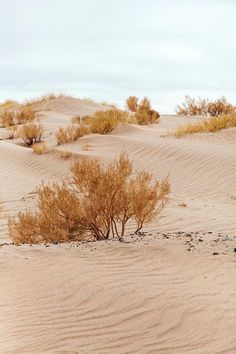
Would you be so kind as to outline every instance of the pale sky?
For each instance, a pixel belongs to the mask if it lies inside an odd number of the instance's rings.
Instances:
[[[174,113],[176,104],[183,102],[185,94],[215,98],[223,94],[236,104],[236,40],[236,0],[93,0],[0,0],[0,102],[9,97],[21,100],[50,92],[62,92],[81,97],[88,97],[100,101],[115,102],[122,105],[128,95],[148,96],[156,108],[162,113]]]

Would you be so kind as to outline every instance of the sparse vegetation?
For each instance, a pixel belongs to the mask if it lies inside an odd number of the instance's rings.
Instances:
[[[14,126],[15,122],[15,112],[11,110],[5,110],[7,111],[2,111],[0,114],[0,118],[1,124],[3,127],[8,128],[12,126]]]
[[[42,143],[37,143],[32,145],[32,150],[33,148],[34,153],[38,154],[42,154],[46,153],[47,149],[47,144],[44,142],[40,142]]]
[[[60,127],[56,133],[56,136],[57,144],[60,145],[68,143],[73,142],[79,139],[79,138],[89,134],[90,132],[89,128],[82,124],[79,125],[73,124],[65,128],[61,127]]]
[[[151,108],[151,104],[149,99],[145,96],[139,103],[139,99],[135,96],[131,96],[126,100],[126,104],[129,110],[135,114],[134,116],[137,124],[144,125],[158,123],[160,116],[160,114],[156,111]]]
[[[15,119],[17,124],[23,124],[34,121],[35,116],[35,110],[34,110],[30,107],[23,107],[23,108],[16,112],[15,115]]]
[[[72,178],[65,180],[60,183],[48,184],[42,184],[37,192],[38,198],[38,209],[35,214],[30,210],[19,213],[17,217],[11,217],[8,224],[11,237],[14,243],[18,244],[25,243],[54,242],[67,242],[92,238],[99,240],[103,240],[115,237],[123,239],[127,224],[131,219],[135,225],[135,232],[141,230],[143,226],[159,215],[166,203],[170,187],[167,178],[159,181],[154,179],[152,175],[146,172],[134,173],[132,164],[126,155],[122,154],[105,168],[98,160],[88,159],[79,159],[71,166]]]
[[[49,101],[60,97],[64,97],[66,95],[62,94],[58,94],[50,93],[28,100],[24,103],[24,106],[29,107],[31,107],[39,104],[44,103]]]
[[[89,121],[91,126],[91,132],[95,134],[107,134],[109,133],[116,128],[119,124],[124,123],[128,123],[129,119],[128,114],[125,112],[121,110],[117,109],[110,109],[112,110],[102,111],[97,111],[94,115]]]
[[[179,126],[173,133],[173,135],[179,138],[180,137],[191,134],[198,133],[207,132],[211,132],[213,133],[220,130],[233,127],[236,127],[236,114],[232,114],[228,115],[223,115],[212,117],[208,119],[203,119],[198,122],[191,122],[182,126]]]
[[[42,137],[44,130],[42,125],[38,124],[31,123],[29,124],[24,125],[19,129],[18,134],[18,136],[24,141],[26,145],[30,146],[37,143],[40,143],[42,139]]]
[[[178,106],[177,105],[176,113],[179,115],[186,115],[193,116],[197,115],[206,116],[217,117],[223,114],[230,114],[236,112],[236,107],[231,104],[232,103],[227,102],[227,99],[223,96],[218,99],[214,101],[210,101],[207,99],[197,98],[199,99],[192,98],[189,96],[185,96],[185,101],[182,105]]]

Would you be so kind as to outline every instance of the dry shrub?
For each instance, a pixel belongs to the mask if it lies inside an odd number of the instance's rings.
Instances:
[[[30,146],[37,143],[40,143],[42,139],[42,137],[44,130],[42,125],[30,123],[23,126],[19,129],[18,134],[19,137],[22,138],[26,145]]]
[[[233,114],[229,115],[222,115],[199,121],[200,122],[189,123],[183,126],[179,126],[173,133],[174,136],[179,137],[196,133],[208,132],[212,132],[213,133],[220,130],[233,127],[236,127],[236,114]]]
[[[2,126],[6,128],[13,126],[14,126],[15,118],[15,112],[12,110],[7,110],[0,113],[0,121]]]
[[[188,115],[192,116],[196,115],[209,116],[218,116],[222,114],[229,114],[235,112],[236,108],[236,107],[226,101],[228,100],[223,96],[220,98],[214,101],[210,101],[207,99],[197,98],[199,99],[192,98],[189,96],[185,96],[185,102],[183,102],[182,106],[177,106],[176,113],[179,115]]]
[[[12,140],[17,137],[18,133],[17,127],[15,126],[10,126],[7,130],[5,137],[5,139],[9,139]]]
[[[89,134],[90,133],[89,128],[83,125],[84,124],[78,125],[80,126],[73,124],[75,125],[71,125],[65,128],[60,127],[56,133],[56,136],[57,144],[60,145],[68,143],[73,142],[79,139],[79,138]]]
[[[0,104],[0,108],[6,110],[14,109],[15,107],[19,106],[19,103],[17,101],[11,100],[7,99],[9,100],[7,100]]]
[[[235,113],[236,109],[236,107],[231,104],[232,103],[227,102],[227,100],[224,96],[212,102],[209,102],[208,107],[208,112],[210,116],[216,117],[220,115],[226,114],[230,114]]]
[[[37,143],[32,145],[32,150],[33,148],[34,153],[38,154],[42,154],[46,153],[47,149],[47,144],[44,142],[40,142],[42,143]]]
[[[34,120],[36,111],[34,110],[30,107],[23,107],[22,109],[17,112],[16,111],[15,117],[17,125],[18,124],[22,124],[26,123],[31,122]]]
[[[103,111],[99,111],[95,112],[94,116],[90,120],[91,128],[91,132],[95,134],[107,134],[109,133],[116,128],[119,124],[123,123],[127,123],[129,118],[127,113],[121,110],[117,109],[110,109],[112,110]]]
[[[104,240],[113,237],[123,239],[128,221],[132,220],[135,225],[135,233],[141,230],[144,224],[150,222],[159,215],[165,205],[169,191],[169,184],[167,178],[159,181],[154,179],[152,175],[146,172],[134,173],[132,164],[126,155],[122,154],[105,168],[98,160],[88,159],[76,160],[71,169],[73,178],[62,181],[62,183],[46,184],[41,185],[37,192],[38,198],[38,210],[35,214],[29,211],[21,213],[17,217],[9,218],[9,229],[11,237],[15,243],[63,242],[93,238],[97,240]]]
[[[160,116],[160,114],[156,111],[151,108],[151,104],[149,98],[145,97],[139,102],[138,98],[135,96],[131,96],[127,99],[126,104],[128,108],[131,112],[135,112],[134,118],[136,123],[142,125],[144,125],[158,123]]]
[[[126,105],[129,111],[130,110],[132,112],[137,112],[138,108],[138,98],[135,96],[129,96],[127,100],[126,101]]]

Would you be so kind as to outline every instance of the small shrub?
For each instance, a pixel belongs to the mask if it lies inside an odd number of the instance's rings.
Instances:
[[[5,138],[6,139],[12,140],[17,137],[18,133],[17,127],[16,126],[12,126],[8,128],[7,131]]]
[[[32,150],[33,148],[34,153],[38,154],[42,154],[46,153],[47,149],[47,144],[44,142],[40,143],[37,143],[32,145]]]
[[[130,123],[136,123],[142,125],[144,125],[158,123],[160,116],[160,114],[156,111],[151,108],[151,104],[149,99],[145,96],[139,103],[139,99],[135,96],[130,96],[126,101],[127,106],[130,111],[135,113],[134,117],[130,117]]]
[[[88,128],[82,124],[80,125],[79,126],[74,124],[75,125],[71,125],[65,128],[60,127],[56,133],[56,136],[57,144],[60,145],[68,143],[73,142],[79,139],[79,138],[89,134],[89,132],[90,132]]]
[[[18,111],[15,115],[16,123],[19,124],[24,124],[33,121],[35,117],[35,110],[34,110],[30,107],[24,107]]]
[[[236,109],[236,107],[226,101],[228,100],[223,96],[215,101],[211,102],[209,102],[208,107],[208,111],[209,115],[213,117],[217,117],[223,114],[230,114],[235,113]]]
[[[103,240],[115,237],[123,239],[127,223],[132,219],[136,234],[144,225],[150,222],[159,215],[166,203],[169,192],[169,184],[166,178],[159,181],[153,178],[151,174],[144,172],[134,173],[132,164],[126,155],[122,154],[105,168],[97,159],[78,159],[71,168],[72,178],[58,183],[41,185],[37,192],[38,198],[38,209],[35,214],[30,211],[19,213],[18,217],[9,218],[9,231],[14,243],[63,242],[89,239]]]
[[[0,104],[0,109],[9,110],[13,109],[18,106],[19,106],[19,103],[17,101],[11,100],[7,99],[9,100],[7,100]]]
[[[176,112],[178,115],[182,115],[187,116],[185,115],[196,116],[194,115],[209,116],[216,117],[223,114],[228,114],[233,113],[236,111],[236,107],[231,104],[227,102],[227,100],[224,96],[214,101],[210,101],[207,99],[197,98],[199,99],[192,98],[189,96],[185,96],[185,101],[182,105],[178,106],[177,107]]]
[[[18,132],[18,136],[24,141],[26,145],[30,146],[37,143],[40,143],[42,139],[42,135],[44,130],[41,124],[36,124],[30,123],[32,124],[27,124],[21,127]]]
[[[138,98],[135,96],[129,96],[127,100],[126,101],[126,105],[129,111],[130,110],[132,112],[137,112],[138,108]]]
[[[125,112],[118,109],[110,109],[112,110],[102,111],[97,111],[94,115],[90,122],[91,124],[91,132],[95,134],[107,134],[111,132],[121,123],[127,123],[128,121],[128,114]]]
[[[198,122],[190,123],[187,124],[183,126],[179,126],[173,133],[174,136],[179,137],[196,133],[208,132],[212,132],[213,133],[220,130],[233,127],[236,127],[236,114],[233,114],[229,115],[222,115],[214,117],[212,117],[208,119],[204,119]]]
[[[6,128],[13,126],[14,126],[15,114],[16,113],[12,110],[7,110],[0,113],[0,121],[2,126]]]

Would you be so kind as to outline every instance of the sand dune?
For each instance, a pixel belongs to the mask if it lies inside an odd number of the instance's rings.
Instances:
[[[143,237],[129,238],[127,244],[113,241],[79,245],[23,246],[18,247],[7,245],[1,246],[0,291],[0,353],[64,353],[68,352],[91,353],[161,353],[165,354],[180,353],[203,354],[236,353],[236,294],[235,255],[232,251],[236,245],[236,128],[230,129],[213,134],[203,134],[177,139],[167,134],[178,124],[184,122],[185,118],[174,116],[162,116],[159,124],[151,127],[132,125],[118,127],[113,133],[105,136],[89,135],[72,144],[57,146],[53,134],[58,127],[69,124],[72,116],[89,114],[106,107],[87,100],[78,100],[64,96],[41,105],[37,117],[46,127],[45,140],[50,148],[49,152],[41,156],[34,154],[31,149],[21,146],[19,141],[0,141],[1,184],[0,199],[4,202],[5,214],[14,214],[22,209],[35,204],[34,190],[44,180],[52,180],[67,176],[72,159],[66,160],[60,157],[60,151],[68,151],[78,156],[97,156],[107,163],[123,150],[128,153],[137,169],[146,169],[158,177],[169,175],[172,190],[169,203],[159,220],[146,227],[147,234]],[[0,239],[2,243],[10,243],[5,217],[0,221]]]

